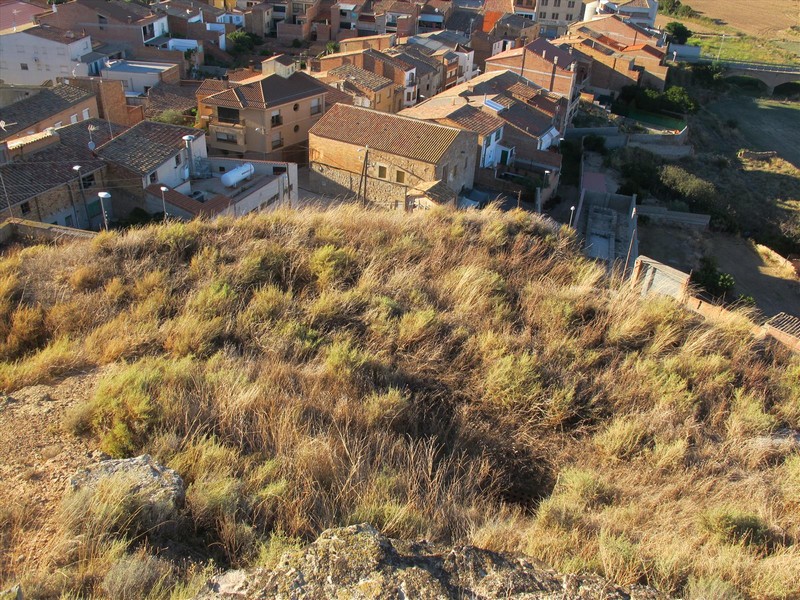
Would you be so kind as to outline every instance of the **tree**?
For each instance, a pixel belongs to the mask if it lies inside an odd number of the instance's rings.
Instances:
[[[186,125],[188,119],[186,115],[175,109],[169,109],[150,119],[153,121],[177,125]]]
[[[678,44],[685,44],[694,33],[685,26],[685,25],[676,21],[674,21],[667,24],[664,29],[669,33],[672,41]]]
[[[340,49],[340,47],[338,43],[334,41],[329,41],[326,45],[326,54],[331,54],[338,53]]]
[[[230,50],[232,54],[240,54],[248,52],[252,50],[255,44],[254,36],[242,30],[238,30],[227,35],[227,40],[234,45]]]

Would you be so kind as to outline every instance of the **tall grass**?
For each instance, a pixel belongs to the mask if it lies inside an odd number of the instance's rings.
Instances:
[[[87,515],[53,544],[51,556],[66,583],[52,593],[40,575],[42,596],[185,593],[210,559],[223,566],[272,565],[283,548],[295,548],[327,527],[369,521],[388,534],[528,553],[563,569],[596,571],[623,583],[648,582],[670,593],[780,597],[796,583],[798,456],[792,448],[755,457],[754,445],[799,422],[800,363],[782,350],[753,341],[744,316],[711,323],[686,313],[669,299],[642,299],[580,255],[573,236],[523,212],[395,214],[344,207],[328,212],[279,212],[233,220],[155,226],[104,235],[68,248],[44,247],[7,257],[0,265],[1,388],[6,391],[56,379],[73,370],[113,363],[89,402],[69,414],[67,428],[117,457],[149,452],[184,476],[188,497],[176,547],[186,547],[200,563],[159,562],[138,530],[123,526],[136,510],[128,507],[102,532]],[[77,561],[67,561],[70,537],[93,532],[103,541]],[[41,565],[19,565],[10,576],[33,579]],[[100,277],[77,268],[101,264]]]

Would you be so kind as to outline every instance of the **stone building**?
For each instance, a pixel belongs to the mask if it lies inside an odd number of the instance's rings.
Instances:
[[[438,124],[352,106],[336,105],[309,131],[310,184],[317,192],[333,196],[354,197],[379,206],[392,209],[407,209],[416,189],[434,187],[449,189],[455,206],[459,194],[473,186],[478,140],[476,133]]]

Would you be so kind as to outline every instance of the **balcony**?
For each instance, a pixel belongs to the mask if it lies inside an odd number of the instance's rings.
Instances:
[[[283,120],[282,116],[278,115],[275,115],[271,117],[271,127],[277,127],[282,125],[283,124]]]
[[[282,139],[272,140],[271,146],[273,150],[283,147],[284,143],[283,139],[281,138]]]

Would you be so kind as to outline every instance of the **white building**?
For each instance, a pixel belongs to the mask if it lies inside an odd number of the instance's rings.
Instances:
[[[659,5],[658,0],[594,0],[587,3],[587,21],[593,16],[617,15],[623,18],[632,24],[647,28],[654,28]]]
[[[0,79],[4,84],[25,85],[41,85],[47,83],[55,83],[56,77],[83,76],[90,76],[90,65],[93,58],[91,36],[47,25],[17,27],[15,32],[0,34]]]

